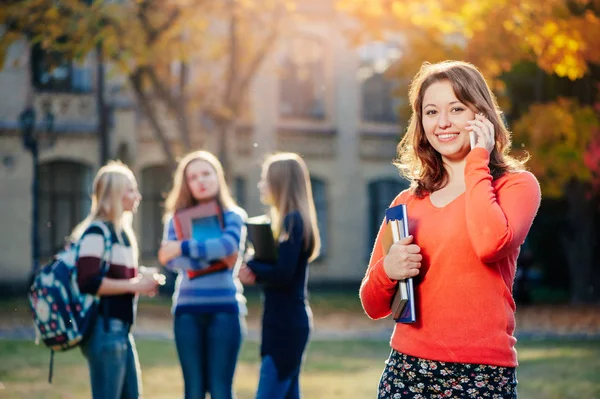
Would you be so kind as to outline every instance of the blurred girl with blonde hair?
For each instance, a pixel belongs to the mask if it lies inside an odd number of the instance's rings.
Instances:
[[[245,332],[245,300],[237,274],[245,242],[245,212],[235,204],[227,186],[221,164],[215,156],[206,151],[196,151],[185,156],[179,163],[175,174],[173,186],[166,200],[165,219],[165,239],[159,251],[159,261],[169,269],[179,271],[173,296],[174,332],[176,345],[184,379],[185,399],[204,398],[206,393],[210,393],[212,399],[228,399],[234,397],[233,381],[238,355]],[[216,237],[206,239],[194,238],[178,238],[174,215],[199,205],[216,205],[223,228]],[[237,254],[237,260],[232,267],[193,278],[189,272],[206,270],[212,264]]]
[[[81,292],[100,296],[99,313],[91,334],[80,347],[88,363],[91,382],[92,398],[97,399],[134,399],[141,397],[141,374],[135,342],[130,331],[135,319],[136,304],[138,294],[153,295],[156,291],[158,282],[154,278],[138,274],[138,254],[136,238],[131,226],[132,214],[136,211],[141,198],[134,175],[128,167],[119,162],[111,161],[99,170],[94,180],[90,213],[74,230],[71,236],[72,240],[79,240],[79,254],[76,262],[79,288]],[[109,259],[109,267],[106,274],[102,275],[104,253],[108,250],[103,230],[97,223],[104,223],[110,232],[111,245]]]
[[[320,248],[320,239],[309,174],[306,164],[297,153],[280,153],[269,156],[263,164],[261,178],[258,186],[262,203],[270,207],[271,223],[272,229],[279,244],[277,262],[271,264],[252,259],[240,271],[240,278],[244,284],[260,283],[263,293],[263,308],[261,354],[262,361],[256,399],[300,398],[299,378],[303,359],[312,326],[312,314],[307,297],[308,264],[319,256]]]

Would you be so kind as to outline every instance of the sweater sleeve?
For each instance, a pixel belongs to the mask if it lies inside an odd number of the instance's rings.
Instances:
[[[233,211],[229,211],[224,214],[224,230],[222,236],[218,238],[208,239],[204,241],[200,241],[192,239],[182,241],[181,248],[183,255],[193,259],[208,261],[218,260],[234,254],[238,252],[240,247],[240,243],[243,231],[243,220],[242,216]]]
[[[541,195],[539,184],[533,175],[528,172],[511,173],[500,178],[495,187],[492,184],[492,177],[488,166],[489,162],[489,154],[483,149],[476,148],[467,155],[465,171],[466,190],[465,194],[466,216],[467,231],[474,250],[479,259],[484,262],[493,262],[504,257],[509,253],[517,249],[525,240],[540,205]]]
[[[391,314],[391,302],[397,286],[397,281],[389,279],[383,267],[383,263],[385,256],[382,243],[383,232],[386,225],[384,220],[381,225],[374,244],[367,270],[360,287],[359,295],[365,313],[372,319],[381,319]],[[401,203],[403,192],[393,201],[390,207]]]
[[[285,216],[283,224],[283,231],[287,233],[287,237],[279,243],[277,263],[271,264],[252,260],[248,262],[248,266],[256,276],[259,283],[274,284],[285,284],[291,281],[296,271],[303,248],[304,241],[303,236],[304,229],[303,224],[303,220],[298,212],[293,212]]]
[[[105,249],[105,242],[102,229],[98,226],[90,226],[81,237],[79,243],[79,250],[78,257],[76,261],[77,275],[77,281],[79,288],[82,293],[96,295],[102,281],[102,277],[100,272],[101,268],[101,264]]]
[[[168,262],[165,266],[168,269],[174,271],[181,270],[200,269],[204,267],[198,260],[192,259],[187,256],[180,256],[175,258]],[[177,239],[176,233],[172,217],[165,225],[165,231],[164,229],[163,239],[171,241],[176,241]]]

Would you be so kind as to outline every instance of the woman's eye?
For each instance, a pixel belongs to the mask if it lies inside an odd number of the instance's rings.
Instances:
[[[451,110],[454,112],[459,112],[464,111],[464,108],[462,107],[455,107]]]
[[[433,115],[437,112],[434,110],[427,110],[426,113],[426,115]]]

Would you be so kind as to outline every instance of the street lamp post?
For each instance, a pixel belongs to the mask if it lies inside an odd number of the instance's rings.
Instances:
[[[31,194],[32,200],[31,243],[32,271],[34,272],[38,270],[39,254],[38,214],[39,210],[38,179],[39,143],[36,133],[36,112],[33,105],[28,105],[20,115],[19,122],[24,147],[32,154],[32,179]],[[54,126],[54,115],[47,109],[44,121],[44,129],[48,135],[52,134]]]

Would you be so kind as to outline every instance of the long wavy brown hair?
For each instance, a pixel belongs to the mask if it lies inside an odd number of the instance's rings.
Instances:
[[[511,143],[511,134],[502,120],[502,115],[497,103],[496,99],[479,70],[472,64],[461,61],[445,61],[434,64],[425,62],[412,80],[409,91],[409,98],[411,105],[412,113],[407,130],[397,147],[398,156],[394,164],[403,176],[412,182],[412,188],[417,197],[422,197],[442,188],[447,184],[449,177],[441,156],[431,145],[426,137],[422,122],[422,111],[424,93],[434,82],[447,81],[452,85],[454,93],[459,101],[483,114],[493,123],[495,131],[495,146],[490,155],[489,167],[494,180],[506,173],[522,170],[527,159],[517,159],[509,155]]]
[[[164,221],[168,220],[176,211],[194,206],[198,203],[193,197],[186,180],[186,171],[189,164],[196,161],[203,161],[208,163],[216,172],[219,184],[216,200],[223,210],[228,210],[239,209],[228,188],[221,163],[213,154],[207,151],[201,150],[187,154],[179,163],[174,175],[173,187],[167,196],[165,203],[165,208]]]
[[[305,241],[305,250],[310,253],[309,261],[316,259],[320,252],[321,245],[316,213],[308,169],[303,159],[297,153],[276,153],[268,157],[263,164],[263,169],[266,173],[267,184],[272,195],[274,204],[270,209],[271,218],[276,236],[289,233],[289,231],[283,231],[283,222],[286,215],[294,210],[299,212],[303,222],[303,237]]]

